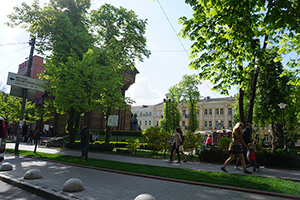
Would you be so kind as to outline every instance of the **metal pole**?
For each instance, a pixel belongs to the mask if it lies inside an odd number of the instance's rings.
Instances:
[[[282,109],[282,113],[283,123],[283,132],[284,146],[284,150],[287,151],[286,144],[285,130],[285,126],[284,113],[284,109]]]
[[[23,88],[22,101],[21,111],[18,129],[17,134],[16,142],[14,151],[17,152],[19,147],[20,140],[20,136],[22,131],[22,127],[24,114],[25,107],[27,96],[27,89]],[[35,37],[33,37],[30,41],[31,48],[30,52],[29,59],[27,67],[27,71],[26,76],[30,77],[31,75],[31,70],[33,59],[33,55],[35,44]]]

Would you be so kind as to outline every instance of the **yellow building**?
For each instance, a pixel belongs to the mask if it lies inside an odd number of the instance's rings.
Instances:
[[[233,110],[233,106],[235,102],[235,97],[215,98],[206,97],[200,100],[198,104],[198,111],[197,115],[198,123],[198,131],[206,131],[206,132],[219,130],[222,129],[233,129],[233,116],[234,112]],[[182,115],[182,120],[180,124],[183,130],[187,130],[189,123],[189,110],[187,105],[183,105],[179,104],[179,110]],[[159,121],[163,116],[163,103],[158,103],[160,104],[154,105],[154,125],[159,125]]]
[[[155,126],[154,121],[154,106],[152,105],[144,105],[142,106],[131,106],[131,110],[132,114],[137,114],[137,119],[141,129],[144,130],[147,128],[152,127],[150,126]]]

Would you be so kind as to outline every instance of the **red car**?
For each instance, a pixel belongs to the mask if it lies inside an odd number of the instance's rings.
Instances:
[[[0,167],[2,163],[2,162],[4,159],[5,150],[6,140],[6,130],[4,120],[1,116],[0,118]]]

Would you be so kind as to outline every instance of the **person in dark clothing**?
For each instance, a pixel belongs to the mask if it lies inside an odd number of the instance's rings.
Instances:
[[[251,123],[247,122],[246,121],[245,126],[242,132],[242,138],[245,143],[246,144],[247,144],[252,142],[252,138]],[[241,163],[240,157],[239,157],[236,162],[235,170],[236,169],[240,169],[239,167]],[[243,153],[246,159],[246,157],[247,151],[246,147],[242,146],[242,153]],[[249,162],[245,159],[245,161],[248,168],[249,166]]]
[[[80,136],[81,140],[80,145],[82,152],[81,156],[85,156],[86,148],[85,150],[86,142],[86,135],[87,129],[86,124],[84,124],[82,129],[80,131]]]

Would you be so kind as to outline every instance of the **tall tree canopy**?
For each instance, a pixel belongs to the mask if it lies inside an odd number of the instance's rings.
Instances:
[[[39,0],[35,0],[31,6],[24,3],[14,8],[15,12],[9,15],[10,20],[7,24],[12,27],[16,26],[20,26],[24,28],[33,35],[38,37],[37,46],[37,50],[43,54],[50,50],[50,54],[45,65],[46,69],[43,76],[44,80],[48,81],[48,89],[55,98],[55,105],[59,112],[68,113],[70,117],[67,125],[67,129],[72,135],[69,140],[74,141],[80,115],[101,108],[106,111],[119,106],[125,99],[121,94],[121,89],[123,81],[123,70],[132,69],[136,60],[143,61],[143,57],[149,57],[150,53],[146,48],[146,38],[144,37],[147,21],[139,19],[137,15],[132,11],[121,7],[117,8],[109,4],[105,4],[98,9],[88,12],[91,4],[90,0],[52,0],[43,7],[39,7]]]
[[[299,1],[295,0],[259,0],[255,1],[243,0],[186,0],[185,2],[190,5],[194,11],[193,17],[189,19],[182,17],[181,22],[184,26],[182,30],[182,36],[190,38],[194,42],[191,48],[191,58],[193,59],[189,66],[194,69],[201,69],[200,77],[205,80],[209,80],[216,86],[212,89],[226,95],[233,85],[238,85],[240,89],[239,94],[239,109],[241,121],[246,122],[243,106],[243,96],[245,88],[250,88],[247,121],[252,122],[254,101],[256,92],[257,79],[260,72],[265,70],[265,66],[266,50],[268,46],[278,46],[278,56],[275,61],[281,60],[281,55],[293,52],[299,53],[300,22]],[[289,65],[293,67],[299,64],[296,59],[290,59]]]

